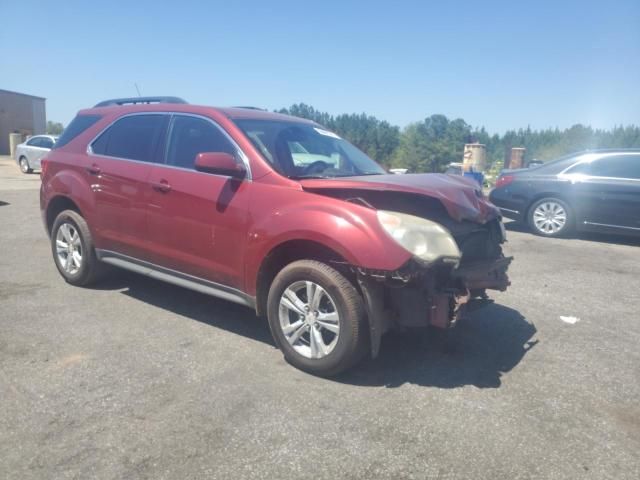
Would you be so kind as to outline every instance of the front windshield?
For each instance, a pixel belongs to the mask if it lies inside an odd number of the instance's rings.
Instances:
[[[364,175],[385,174],[385,170],[369,157],[348,142],[337,135],[316,125],[274,120],[254,120],[240,119],[234,121],[273,167],[287,177],[296,179],[309,178],[330,178]]]

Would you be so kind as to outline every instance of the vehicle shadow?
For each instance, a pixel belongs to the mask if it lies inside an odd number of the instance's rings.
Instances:
[[[341,382],[361,386],[382,386],[393,388],[407,383],[440,388],[453,388],[471,385],[481,388],[500,388],[502,375],[512,370],[538,341],[532,339],[537,330],[534,325],[526,320],[517,310],[492,303],[476,311],[459,322],[454,329],[446,333],[435,329],[423,330],[418,333],[388,334],[382,339],[382,347],[378,358],[365,362],[352,371],[347,372],[336,379]]]
[[[413,331],[409,333],[389,333],[383,337],[380,355],[374,360],[366,359],[351,370],[330,380],[352,385],[398,387],[406,383],[442,388],[452,388],[471,385],[481,388],[498,388],[501,384],[501,376],[515,367],[537,342],[532,339],[537,329],[517,311],[501,305],[492,303],[471,313],[446,335],[437,329]],[[275,348],[266,320],[255,316],[252,310],[245,307],[129,272],[119,270],[93,288],[104,290],[120,290],[122,294],[178,315],[258,341]]]
[[[178,315],[258,341],[266,344],[275,347],[267,322],[263,319],[256,317],[253,310],[234,303],[173,285],[141,275],[122,270],[113,272],[109,277],[91,288],[103,290],[121,290],[122,294]]]
[[[588,232],[575,232],[573,235],[562,238],[558,238],[558,240],[566,240],[577,239],[596,242],[616,244],[630,246],[640,246],[640,236],[622,235],[617,235],[604,233]],[[533,236],[537,236],[523,223],[514,221],[504,222],[506,230],[511,232],[526,233]]]

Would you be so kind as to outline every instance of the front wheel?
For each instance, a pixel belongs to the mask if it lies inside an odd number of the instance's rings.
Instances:
[[[558,237],[567,235],[573,230],[573,214],[568,204],[560,199],[552,198],[544,198],[534,203],[529,210],[528,217],[528,222],[534,233],[547,237]]]
[[[289,363],[302,370],[321,376],[333,376],[347,369],[360,360],[366,351],[366,324],[362,297],[351,282],[340,273],[325,263],[312,260],[301,260],[289,264],[276,276],[269,291],[267,309],[270,328],[275,341]]]
[[[33,171],[29,165],[27,158],[25,156],[21,156],[19,160],[19,164],[21,172],[25,174],[28,174],[33,172]]]

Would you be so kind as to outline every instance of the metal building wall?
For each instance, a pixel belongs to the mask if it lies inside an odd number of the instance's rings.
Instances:
[[[0,155],[9,155],[9,134],[16,132],[28,135],[42,134],[46,132],[46,110],[44,98],[32,96],[4,90],[0,90]]]

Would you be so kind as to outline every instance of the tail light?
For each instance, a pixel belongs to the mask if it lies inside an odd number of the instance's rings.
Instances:
[[[47,167],[48,165],[48,160],[45,158],[44,157],[41,161],[41,177],[45,176]]]
[[[504,187],[510,184],[515,180],[515,176],[513,175],[506,175],[499,177],[496,182],[495,187],[498,188]]]

